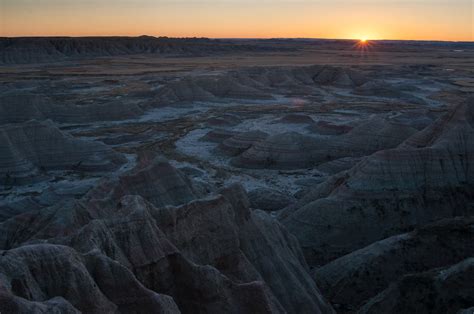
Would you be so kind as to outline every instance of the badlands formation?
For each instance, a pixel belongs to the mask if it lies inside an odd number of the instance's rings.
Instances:
[[[0,313],[466,313],[473,313],[474,303],[474,101],[472,85],[474,49],[473,43],[375,42],[368,51],[358,51],[350,41],[284,40],[222,40],[139,37],[135,38],[0,38]]]

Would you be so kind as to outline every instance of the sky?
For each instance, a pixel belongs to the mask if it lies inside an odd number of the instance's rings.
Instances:
[[[96,36],[119,35],[133,36],[142,35],[180,37],[242,38],[276,38],[303,37],[307,38],[404,39],[473,41],[474,27],[474,0],[0,0],[0,36]]]

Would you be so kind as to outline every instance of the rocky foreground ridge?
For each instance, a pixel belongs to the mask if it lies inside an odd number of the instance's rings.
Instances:
[[[295,204],[289,206],[280,212],[280,221],[298,238],[307,261],[313,268],[313,278],[339,313],[456,313],[464,308],[468,313],[474,302],[472,257],[474,253],[473,235],[474,193],[473,171],[474,151],[474,103],[471,99],[452,108],[448,113],[423,130],[414,134],[396,148],[379,151],[363,159],[349,170],[340,172],[309,191]]]
[[[454,107],[451,111],[423,130],[414,134],[396,148],[379,151],[363,159],[349,170],[338,173],[308,192],[297,204],[286,209],[280,215],[281,221],[297,236],[305,251],[310,264],[319,265],[384,238],[439,219],[460,216],[469,216],[473,214],[474,158],[474,103],[471,99]]]
[[[210,195],[203,195],[193,187],[192,183],[163,159],[142,157],[135,169],[117,178],[106,180],[79,200],[63,202],[52,206],[3,217],[0,223],[1,234],[0,279],[0,308],[3,313],[29,313],[34,312],[135,313],[141,311],[164,313],[276,313],[281,312],[332,313],[332,308],[323,298],[309,273],[297,240],[265,212],[250,210],[245,191],[237,184]]]
[[[270,200],[250,203],[244,190],[239,184],[208,191],[171,165],[167,160],[152,153],[142,153],[131,170],[103,178],[81,198],[64,198],[59,201],[30,207],[23,205],[21,211],[3,208],[0,218],[0,308],[3,313],[136,313],[138,309],[147,312],[170,313],[354,313],[396,313],[405,312],[454,313],[472,306],[472,257],[474,253],[472,211],[472,175],[474,115],[473,103],[469,100],[456,106],[430,126],[412,135],[395,148],[385,149],[363,158],[352,168],[337,174],[306,192],[300,199],[280,211],[279,222],[258,207],[271,211]],[[60,169],[75,162],[74,153],[88,154],[89,146],[64,134],[48,122],[28,121],[3,127],[4,141],[33,166],[37,160],[49,161],[51,169]],[[239,137],[230,137],[218,148],[223,153],[232,155],[250,147],[254,138],[265,139],[264,133],[247,133]],[[90,153],[124,163],[120,153],[114,153],[95,143]],[[71,148],[69,164],[47,144],[52,141]],[[17,144],[45,133],[41,147],[30,144],[24,153]],[[58,165],[53,157],[61,157]]]

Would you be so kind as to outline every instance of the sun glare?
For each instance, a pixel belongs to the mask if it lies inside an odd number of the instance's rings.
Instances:
[[[362,36],[355,42],[354,47],[362,53],[360,54],[366,55],[370,49],[374,46],[374,43],[367,38],[369,37],[362,37]]]

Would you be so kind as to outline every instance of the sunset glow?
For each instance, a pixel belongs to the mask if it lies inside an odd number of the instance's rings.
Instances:
[[[317,0],[256,0],[123,0],[117,1],[107,0],[87,1],[67,0],[2,0],[0,4],[0,36],[83,36],[126,35],[133,36],[145,34],[155,36],[228,38],[261,38],[284,37],[330,38],[363,39],[367,40],[386,39],[417,39],[456,40],[471,41],[473,37],[472,0],[420,0],[414,1],[394,0],[386,1],[364,0],[341,0],[337,1]]]
[[[375,42],[370,40],[366,38],[361,38],[355,43],[354,48],[358,50],[362,53],[364,53],[370,51],[370,49],[374,47],[375,43]]]

